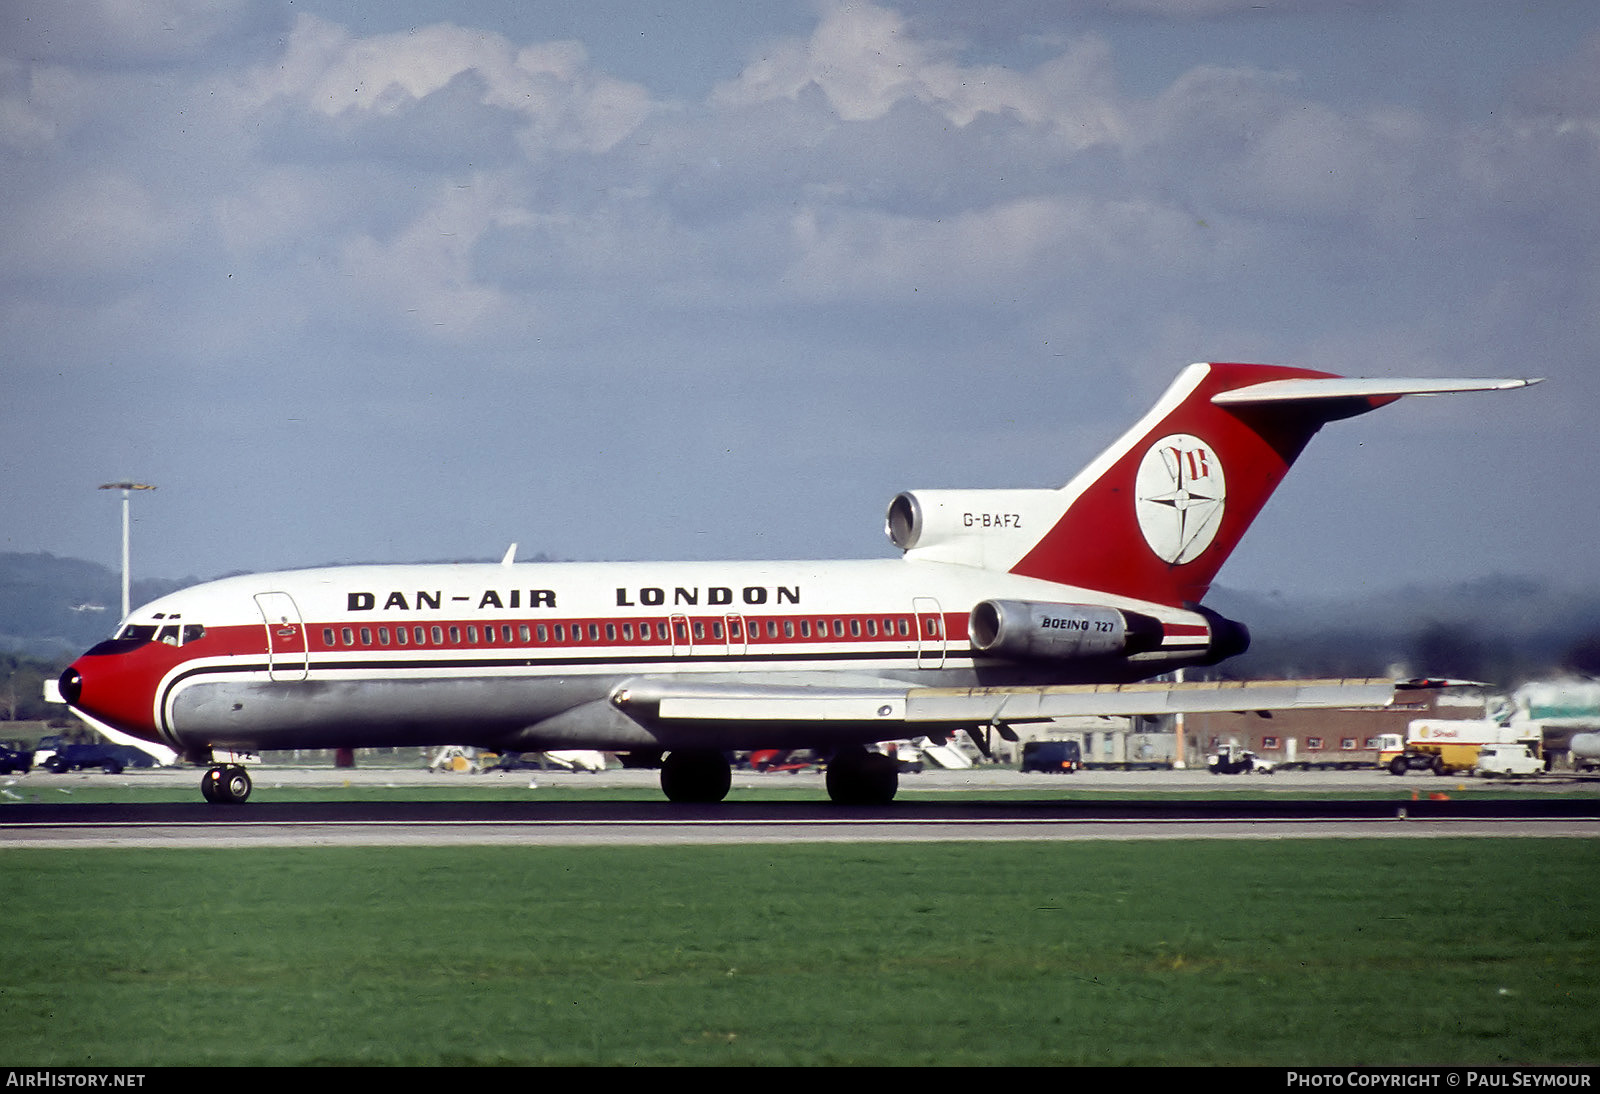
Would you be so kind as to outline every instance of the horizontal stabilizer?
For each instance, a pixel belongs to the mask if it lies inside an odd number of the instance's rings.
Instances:
[[[1541,379],[1475,379],[1391,378],[1387,379],[1330,377],[1326,378],[1301,378],[1270,381],[1220,392],[1211,398],[1212,404],[1226,406],[1272,404],[1313,400],[1358,398],[1373,399],[1393,399],[1406,396],[1515,389],[1539,383]]]

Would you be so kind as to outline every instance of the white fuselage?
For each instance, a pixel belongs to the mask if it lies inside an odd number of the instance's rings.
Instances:
[[[342,567],[226,578],[164,597],[132,613],[119,633],[157,639],[133,686],[149,706],[111,711],[101,699],[96,716],[182,751],[458,743],[520,747],[666,748],[694,727],[645,727],[619,714],[604,699],[625,681],[695,674],[700,678],[838,687],[895,681],[955,685],[1143,678],[1199,658],[1210,640],[1206,620],[1193,613],[967,566],[903,560],[853,562],[770,562],[487,564]],[[968,614],[984,598],[1098,603],[1158,617],[1166,630],[1159,649],[1128,656],[1030,665],[976,652],[968,638]],[[760,729],[762,743],[780,745],[806,730]]]

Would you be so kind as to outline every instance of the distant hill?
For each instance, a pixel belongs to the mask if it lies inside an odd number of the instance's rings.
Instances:
[[[121,586],[120,573],[96,563],[41,553],[18,553],[0,552],[0,648],[48,658],[64,652],[78,652],[110,635],[120,618]],[[179,580],[145,579],[132,582],[131,599],[135,606],[195,582],[195,578]]]
[[[1254,640],[1250,652],[1221,666],[1229,677],[1408,675],[1456,676],[1508,685],[1558,669],[1600,675],[1600,591],[1576,592],[1517,577],[1492,577],[1454,585],[1406,587],[1337,600],[1262,595],[1218,587],[1206,601],[1210,607],[1249,626]],[[120,613],[120,575],[96,563],[44,554],[0,553],[0,649],[46,659],[81,651],[110,634]],[[132,601],[136,606],[201,580],[193,577],[176,580],[146,579],[133,582]]]
[[[1519,577],[1499,576],[1448,585],[1412,586],[1373,592],[1343,600],[1261,596],[1218,587],[1207,600],[1208,606],[1251,627],[1252,650],[1223,666],[1231,677],[1404,675],[1467,677],[1506,685],[1559,670],[1600,676],[1600,591],[1574,591]]]

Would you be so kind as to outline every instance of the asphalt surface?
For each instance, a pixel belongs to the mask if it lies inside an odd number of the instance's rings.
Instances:
[[[0,779],[0,847],[202,847],[473,844],[578,845],[983,840],[1406,838],[1446,836],[1600,837],[1600,783],[1523,783],[1516,799],[1484,798],[1485,782],[1425,776],[1405,780],[1380,772],[1294,772],[1268,776],[1215,776],[1203,771],[1086,772],[1073,776],[1040,776],[993,768],[903,775],[902,792],[931,792],[884,807],[840,808],[827,803],[821,775],[735,772],[733,800],[714,806],[677,806],[661,800],[655,771],[615,770],[600,774],[528,771],[474,775],[412,770],[259,767],[252,771],[257,793],[243,806],[212,806],[198,800],[199,768],[56,775],[40,772]],[[75,793],[108,785],[193,788],[194,802],[115,805],[76,803]],[[423,802],[337,800],[337,790],[344,788],[435,787],[452,799]],[[551,801],[549,788],[608,787],[639,791],[624,801]],[[739,801],[737,792],[758,786],[815,791],[815,801]],[[309,803],[274,802],[275,788],[328,787],[331,800]],[[1030,792],[986,801],[965,795],[938,801],[939,791],[1020,790]],[[526,790],[523,800],[487,800],[480,791],[489,788]],[[1064,790],[1107,792],[1086,800],[1063,796]],[[1306,792],[1333,795],[1329,800],[1305,801]]]

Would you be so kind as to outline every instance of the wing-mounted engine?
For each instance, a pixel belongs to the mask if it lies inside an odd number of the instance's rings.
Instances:
[[[1165,635],[1162,623],[1149,615],[1104,606],[1008,600],[986,600],[973,607],[969,621],[969,634],[973,647],[979,651],[1029,659],[1061,660],[1120,655],[1127,656],[1161,648]]]
[[[885,531],[895,546],[921,559],[999,569],[1009,569],[1059,520],[1065,503],[1059,491],[1047,489],[1017,489],[1013,490],[925,490],[902,492],[892,501],[887,511]]]

